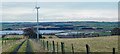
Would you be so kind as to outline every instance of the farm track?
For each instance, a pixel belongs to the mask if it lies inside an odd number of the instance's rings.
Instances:
[[[25,40],[14,49],[13,52],[9,53],[11,54],[15,54],[20,53],[18,51],[26,41],[27,41],[26,49],[25,54],[28,54],[32,52],[33,51],[31,45],[30,41],[29,40],[28,38],[27,40],[26,40]]]
[[[19,47],[17,47],[13,50],[14,51],[9,54],[17,54],[18,51],[23,44],[26,40],[25,40],[19,45],[17,46]]]
[[[28,39],[27,41],[26,52],[32,52],[33,51],[31,45],[30,41]]]
[[[29,54],[33,53],[32,44],[30,40],[29,39],[25,39],[27,40],[24,40],[13,49],[12,52],[5,52],[1,54],[17,54],[21,53],[25,54]],[[25,47],[25,49],[26,50],[22,51],[19,52],[20,49],[24,49],[22,48]],[[25,44],[27,45],[24,45]]]
[[[47,52],[47,50],[44,50],[43,46],[40,44],[43,44],[34,39],[30,39],[31,44],[35,44],[31,46],[33,46],[33,52]]]

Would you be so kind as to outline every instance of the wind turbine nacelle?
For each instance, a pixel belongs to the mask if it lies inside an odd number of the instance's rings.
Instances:
[[[36,7],[34,8],[39,9],[41,7]]]

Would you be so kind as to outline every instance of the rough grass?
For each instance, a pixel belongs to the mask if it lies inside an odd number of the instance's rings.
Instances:
[[[23,38],[23,35],[7,35],[6,37],[3,38],[0,38],[0,47],[2,47],[2,40],[3,40],[3,45],[5,45],[5,40],[6,40],[6,45],[11,45],[11,43],[15,42],[16,40],[15,40],[16,38]],[[7,38],[8,40],[6,40]],[[4,47],[4,46],[3,47]]]
[[[0,40],[0,53],[2,53],[2,40]]]
[[[19,52],[26,52],[27,41],[25,41],[18,51]]]
[[[71,52],[71,44],[75,45],[74,46],[74,51],[77,52],[85,52],[86,50],[85,44],[86,45],[87,43],[90,47],[90,51],[93,52],[112,52],[112,48],[116,48],[116,51],[118,51],[118,36],[108,36],[104,37],[100,37],[86,38],[60,38],[46,39],[40,39],[42,40],[49,41],[50,44],[52,41],[55,41],[55,45],[58,41],[59,45],[59,51],[61,51],[60,48],[60,43],[63,42],[64,42],[65,46],[65,51],[67,52]]]
[[[7,48],[2,48],[2,51],[5,52],[13,52],[15,48],[19,46],[23,40],[19,41],[18,41],[12,45],[8,46],[5,47]]]
[[[33,50],[33,45],[35,44],[31,44],[33,43],[29,40],[31,39],[28,39],[29,41],[30,46],[31,50],[31,52],[35,52]]]
[[[6,44],[4,39],[3,41],[2,50],[2,52],[11,52],[25,39],[17,40],[12,39],[15,38],[22,38],[22,36],[20,35],[9,35],[7,36],[3,39],[7,38],[11,40],[6,40]],[[2,42],[2,39],[1,40]]]
[[[4,37],[6,38],[23,38],[23,35],[8,35],[6,36]]]
[[[22,38],[24,36],[18,35],[7,35],[7,36],[3,39],[3,45],[2,44],[2,43],[0,43],[2,46],[2,51],[5,52],[10,52],[15,48],[16,44],[18,44],[22,42],[23,40],[24,39],[20,40],[14,40],[11,38]],[[6,42],[5,44],[5,40],[4,40],[5,39],[7,38],[11,40],[6,40]],[[0,40],[2,42],[2,37]]]
[[[2,40],[0,40],[0,47],[2,47]]]
[[[28,51],[26,51],[27,49],[27,41],[28,43],[27,39],[23,44],[18,51],[19,52],[23,52],[23,54],[26,54],[24,53]],[[32,50],[33,48],[31,42],[29,42],[30,46],[32,51],[30,52],[34,51]]]
[[[34,39],[30,39],[30,41],[33,52],[47,52],[47,51],[43,49],[43,45],[42,47],[40,41],[39,43]]]

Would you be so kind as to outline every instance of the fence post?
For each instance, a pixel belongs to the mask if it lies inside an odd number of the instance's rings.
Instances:
[[[2,39],[2,46],[4,44],[3,37]]]
[[[43,47],[45,51],[45,44],[43,39]]]
[[[113,48],[113,54],[115,54],[115,48]]]
[[[58,46],[59,46],[57,41],[57,53],[58,53],[59,47]]]
[[[43,44],[41,39],[40,45],[42,46]]]
[[[62,54],[66,54],[63,52],[65,52],[64,48],[64,44],[65,43],[61,42],[61,48]]]
[[[53,45],[53,52],[55,52],[55,45],[54,41],[52,41]]]
[[[48,40],[47,42],[47,50],[49,51]]]
[[[43,39],[42,42],[41,41],[42,44],[42,48],[43,46]]]
[[[41,40],[41,45],[43,41],[44,40]]]
[[[88,44],[86,44],[86,53],[89,54],[90,54],[90,48]]]
[[[40,42],[39,43],[43,42],[40,40],[39,40]]]
[[[74,48],[73,44],[71,44],[72,48],[72,53],[74,54]]]
[[[52,51],[52,44],[51,41],[49,47],[50,45],[49,49],[51,53]]]
[[[42,41],[42,48],[43,46],[43,39]]]
[[[6,38],[5,40],[5,46],[6,44]]]

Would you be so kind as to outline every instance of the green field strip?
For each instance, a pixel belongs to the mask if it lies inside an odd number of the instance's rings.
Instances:
[[[3,52],[13,52],[17,51],[17,49],[20,45],[21,44],[25,41],[25,40],[21,42],[15,44],[5,51]]]
[[[32,47],[33,49],[32,44],[29,40],[26,40],[23,44],[18,51],[19,52],[23,52],[23,54],[25,54],[27,52],[33,52],[33,51]]]
[[[33,49],[32,44],[29,40],[28,38],[27,43],[26,51],[29,52],[33,52]]]
[[[19,52],[26,52],[27,41],[25,41],[22,45],[18,51]]]
[[[20,40],[16,40],[16,41],[9,40],[5,43],[7,44],[3,43],[2,46],[2,51],[4,52],[8,52],[9,50],[9,48],[11,48],[15,45],[21,43],[24,39]]]
[[[29,39],[30,48],[31,46],[31,50],[33,53],[33,45]]]

